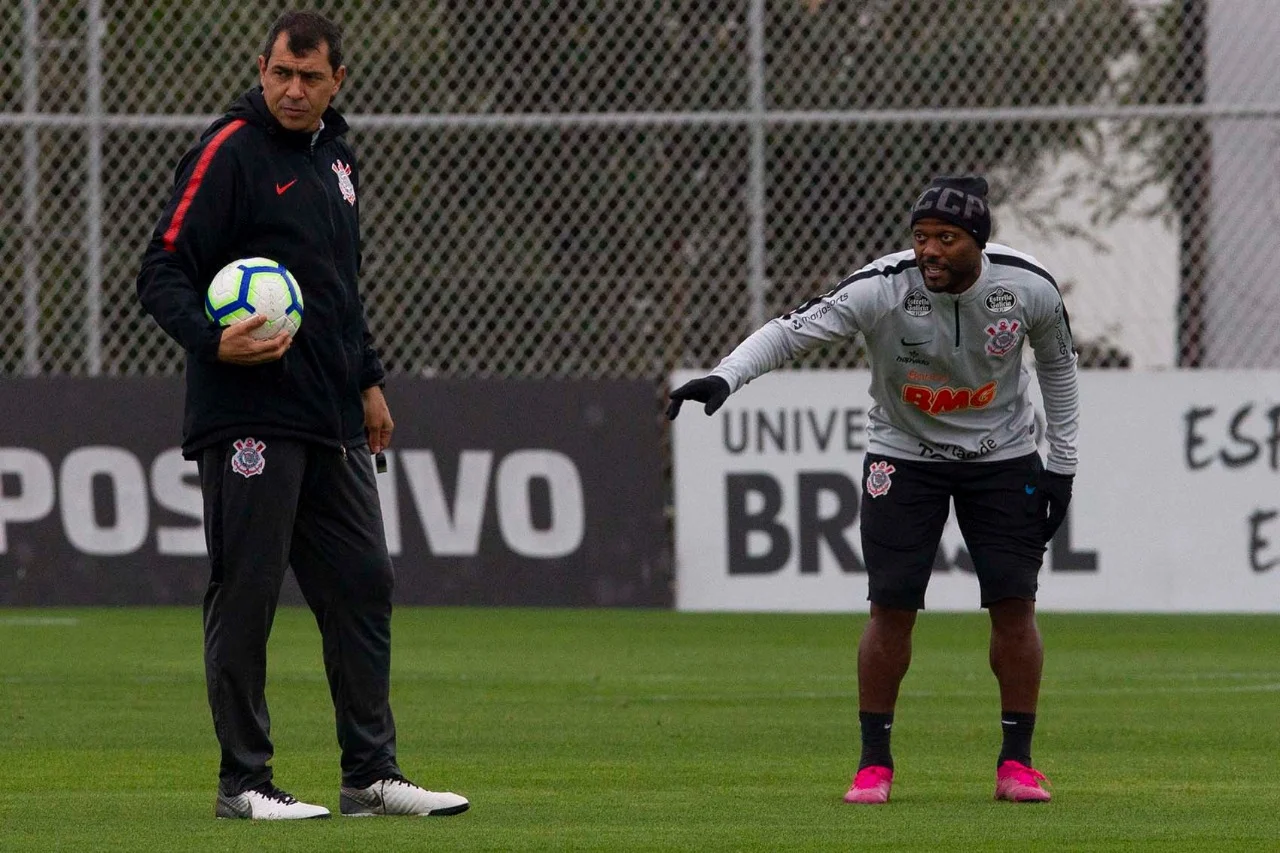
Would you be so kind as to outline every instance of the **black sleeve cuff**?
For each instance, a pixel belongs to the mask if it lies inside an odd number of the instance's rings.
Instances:
[[[215,363],[218,359],[218,352],[223,328],[217,324],[211,322],[205,329],[196,345],[190,351],[198,360]]]

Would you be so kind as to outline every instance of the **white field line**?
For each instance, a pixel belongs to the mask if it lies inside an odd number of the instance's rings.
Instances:
[[[0,626],[31,627],[64,626],[76,626],[80,624],[80,620],[75,617],[51,617],[29,616],[2,616],[0,620]]]
[[[1182,682],[1205,680],[1239,680],[1280,678],[1280,671],[1254,670],[1250,671],[1201,671],[1179,672],[1175,671],[1130,673],[1123,675],[1125,680]],[[651,682],[655,683],[690,682],[694,680],[690,676],[676,673],[646,673],[627,677],[627,682]],[[851,672],[817,675],[808,680],[823,682],[853,682],[855,675]],[[992,677],[984,670],[979,671],[975,663],[975,675],[965,680],[976,682],[985,682]],[[722,681],[732,681],[732,679],[700,679],[703,684]],[[1070,681],[1055,681],[1059,687],[1070,687]],[[1054,684],[1046,683],[1043,689],[1053,688]]]
[[[571,701],[617,703],[647,703],[708,702],[719,703],[825,700],[857,700],[857,689],[841,690],[726,692],[699,692],[692,689],[684,693],[638,693],[634,692],[598,693],[574,697]],[[1042,687],[1041,697],[1066,698],[1092,696],[1128,696],[1280,693],[1280,681],[1265,681],[1254,684],[1219,684],[1199,683],[1103,688],[1076,687],[1069,685]],[[1272,679],[1280,677],[1280,672],[1200,672],[1162,676],[1154,674],[1126,676],[1132,680],[1161,678],[1173,681],[1188,682],[1261,678]],[[988,689],[940,691],[924,689],[901,690],[900,697],[915,699],[988,698],[996,690],[993,682]],[[518,680],[521,686],[559,684],[568,689],[611,687],[610,681],[579,681],[532,677]],[[0,627],[7,624],[34,625],[76,625],[75,617],[0,617]],[[125,680],[135,684],[185,683],[193,678],[189,673],[135,676]],[[74,680],[58,676],[15,675],[0,678],[0,684],[67,683]],[[400,673],[397,681],[470,682],[471,677],[425,677],[420,673]],[[319,682],[324,680],[323,672],[293,672],[284,679],[293,682]],[[676,681],[677,676],[639,680]]]
[[[643,695],[630,694],[598,695],[579,698],[591,702],[616,702],[621,701],[641,703],[709,702],[726,703],[765,701],[828,700],[857,700],[857,690],[845,691],[784,691],[772,693],[655,694]],[[1280,693],[1280,681],[1251,685],[1144,687],[1122,688],[1072,688],[1042,689],[1041,697],[1066,698],[1085,696],[1127,696],[1267,693]],[[904,698],[925,699],[985,698],[993,695],[995,687],[994,683],[990,690],[967,691],[902,690],[900,696]]]

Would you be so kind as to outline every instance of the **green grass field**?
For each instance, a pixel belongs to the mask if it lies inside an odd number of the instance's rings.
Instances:
[[[140,609],[0,610],[0,850],[288,851],[529,850],[1277,850],[1280,841],[1280,617],[1042,615],[1048,655],[1034,758],[1053,780],[1054,803],[1028,806],[991,802],[999,725],[995,685],[986,665],[984,616],[923,613],[895,727],[896,782],[892,802],[885,807],[852,807],[840,801],[858,757],[854,654],[861,616],[701,615],[664,612],[408,609],[396,613],[393,699],[399,725],[401,764],[411,779],[468,795],[474,807],[461,817],[258,823],[212,819],[217,755],[204,698],[198,611]],[[271,643],[269,691],[277,749],[276,781],[296,795],[337,809],[337,755],[315,624],[304,610],[282,610]]]

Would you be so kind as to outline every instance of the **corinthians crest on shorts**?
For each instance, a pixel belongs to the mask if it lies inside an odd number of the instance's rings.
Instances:
[[[265,449],[265,443],[250,437],[234,441],[233,446],[236,451],[231,460],[231,467],[233,471],[247,478],[261,474],[265,467],[265,459],[263,453]]]
[[[896,470],[892,464],[886,461],[878,461],[870,464],[865,486],[867,494],[873,498],[882,496],[890,490],[892,484],[890,475]]]
[[[350,177],[352,170],[350,165],[343,164],[341,160],[336,160],[331,167],[337,176],[339,188],[343,197],[350,205],[354,206],[356,199],[356,194],[355,189]]]

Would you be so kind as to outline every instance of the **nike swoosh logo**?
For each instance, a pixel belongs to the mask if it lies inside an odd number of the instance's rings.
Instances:
[[[1025,485],[1024,488],[1027,495],[1031,495],[1035,493],[1036,487],[1032,485]]]
[[[909,342],[904,338],[900,338],[900,343],[904,346],[910,347],[923,345],[929,343],[933,339],[925,339],[920,341],[914,342]]]
[[[276,183],[276,189],[277,195],[281,195],[297,182],[296,178],[283,185]]]
[[[248,797],[243,795],[238,795],[234,797],[227,797],[219,794],[218,800],[218,804],[225,807],[233,816],[244,818],[252,818],[252,807]]]

